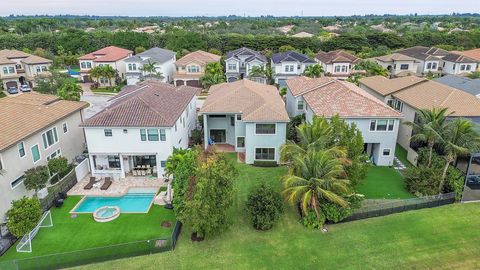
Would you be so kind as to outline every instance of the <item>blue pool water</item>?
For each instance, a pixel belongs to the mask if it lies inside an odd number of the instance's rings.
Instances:
[[[89,196],[85,198],[81,202],[72,212],[79,213],[92,213],[99,208],[105,206],[118,206],[121,213],[144,213],[148,212],[149,208],[156,193],[127,193],[126,195],[119,197],[103,197]]]

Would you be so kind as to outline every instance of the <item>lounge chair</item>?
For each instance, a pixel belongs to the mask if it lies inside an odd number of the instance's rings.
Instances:
[[[86,185],[84,187],[85,190],[89,190],[92,189],[94,184],[95,184],[96,180],[96,178],[94,177],[90,177],[89,183]]]
[[[102,190],[107,190],[110,186],[112,184],[111,177],[105,177],[105,180],[103,184],[100,188]]]

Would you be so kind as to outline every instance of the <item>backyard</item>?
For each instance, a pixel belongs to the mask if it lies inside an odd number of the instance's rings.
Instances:
[[[235,201],[231,209],[231,227],[225,232],[199,243],[193,243],[189,240],[191,229],[184,227],[176,251],[125,259],[80,267],[78,269],[218,269],[226,268],[239,269],[377,269],[418,269],[435,268],[452,269],[479,268],[478,252],[480,252],[478,228],[480,224],[480,204],[459,204],[430,209],[419,210],[377,218],[328,226],[328,233],[307,229],[298,222],[298,216],[293,207],[287,207],[285,214],[272,230],[263,232],[254,230],[244,209],[248,191],[264,181],[279,189],[281,185],[279,179],[286,171],[285,167],[269,168],[260,168],[239,164],[239,175],[236,180],[236,190]]]
[[[399,172],[392,168],[388,167],[381,167],[374,166],[370,167],[366,177],[358,186],[357,191],[358,192],[364,195],[366,199],[404,199],[413,198],[414,196],[408,192],[405,188],[404,180],[403,176]]]

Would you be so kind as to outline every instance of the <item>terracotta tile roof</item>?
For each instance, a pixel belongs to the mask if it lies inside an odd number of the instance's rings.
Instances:
[[[287,80],[286,83],[293,96],[297,96],[302,94],[314,88],[318,88],[320,84],[326,84],[335,81],[335,79],[331,77],[322,77],[315,80],[311,80],[310,78],[302,76]]]
[[[51,60],[41,57],[35,55],[31,55],[26,58],[25,58],[20,61],[26,64],[37,64],[52,63],[52,60]]]
[[[218,62],[221,58],[221,56],[220,56],[200,50],[194,52],[192,52],[186,55],[175,62],[176,65],[185,65],[189,64],[193,62],[197,63],[201,65],[205,65],[209,63],[216,62]]]
[[[284,103],[277,90],[274,86],[262,84],[245,79],[229,83],[224,83],[212,86],[209,91],[209,94],[200,111],[202,113],[242,113],[242,121],[251,122],[289,122],[290,120],[286,111]]]
[[[187,86],[176,87],[162,82],[152,81],[146,81],[134,86],[130,86],[125,88],[115,97],[110,100],[113,103],[106,108],[84,122],[81,126],[88,127],[172,127],[190,102],[201,89]]]
[[[5,50],[0,50],[0,64],[16,64],[16,62],[10,59],[20,58],[24,58],[20,61],[27,64],[51,63],[52,61],[51,60],[43,58],[38,56],[25,53],[21,51],[15,50],[11,50],[3,49]]]
[[[133,52],[129,50],[113,46],[109,46],[104,48],[80,57],[79,60],[94,60],[94,62],[115,62],[124,58],[130,57]]]
[[[310,91],[303,92],[302,96],[315,115],[329,117],[339,114],[340,118],[402,118],[402,115],[398,112],[353,84],[348,82],[337,80],[332,80],[327,84],[323,78],[312,79],[312,78],[301,77],[290,80],[297,80],[309,83]],[[310,87],[316,82],[317,87]]]
[[[50,126],[56,122],[88,106],[89,103],[60,100],[57,96],[41,94],[35,92],[31,92],[12,97],[6,97],[0,99],[0,126],[0,150],[3,150],[32,135]]]
[[[382,76],[373,76],[371,77],[367,77],[360,79],[360,83],[366,86],[383,96],[386,96],[416,84],[426,81],[427,79],[414,76],[409,76],[393,79],[388,79]]]
[[[480,62],[480,48],[478,48],[474,49],[465,51],[452,51],[452,53],[460,54],[466,56],[475,60],[478,62]]]
[[[394,54],[384,55],[386,56],[375,57],[375,59],[383,62],[402,61],[415,61],[416,59],[412,57],[398,53],[392,53]]]
[[[361,59],[349,53],[342,50],[333,50],[335,51],[325,52],[320,52],[314,57],[317,59],[322,62],[327,64],[339,62],[343,62],[354,63],[358,62]]]

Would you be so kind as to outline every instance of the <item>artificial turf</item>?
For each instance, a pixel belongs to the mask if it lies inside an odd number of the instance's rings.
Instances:
[[[366,199],[404,199],[413,198],[414,196],[407,191],[405,187],[404,178],[399,172],[392,168],[388,167],[371,166],[368,171],[366,177],[357,187],[357,192],[363,194]]]

